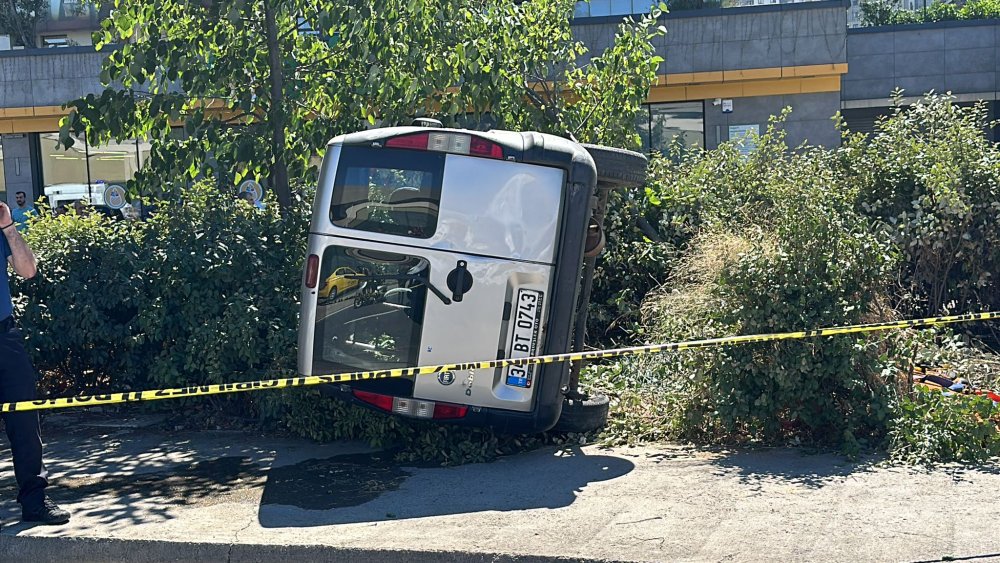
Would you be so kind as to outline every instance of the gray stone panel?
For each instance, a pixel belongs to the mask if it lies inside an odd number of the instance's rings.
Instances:
[[[779,9],[735,8],[713,13],[695,14],[684,17],[668,17],[663,21],[668,31],[665,39],[653,41],[658,53],[666,58],[665,72],[674,73],[769,68],[784,66],[840,63],[847,62],[846,9],[824,3],[814,8]],[[574,35],[595,53],[609,45],[617,24],[610,21],[606,23],[583,23],[573,26]]]
[[[671,74],[678,73],[686,73],[709,69],[698,68],[699,65],[695,64],[695,57],[702,58],[706,56],[702,52],[707,46],[695,44],[679,44],[670,46],[667,50],[665,60],[665,64],[661,67],[665,73]],[[718,50],[721,58],[721,44]]]
[[[894,34],[891,32],[877,33],[851,34],[847,37],[848,50],[848,56],[851,58],[852,64],[855,57],[865,56],[875,54],[890,54],[894,52]]]
[[[907,26],[874,33],[852,33],[848,35],[849,71],[843,82],[843,97],[844,101],[875,99],[882,99],[888,95],[887,82],[905,89],[907,96],[917,96],[932,90],[939,93],[949,91],[956,94],[980,94],[997,91],[1000,86],[1000,42],[998,38],[1000,26],[993,22],[971,23],[960,22],[916,27]],[[891,45],[892,65],[883,65],[885,54],[878,52]]]
[[[781,66],[793,66],[847,62],[846,36],[841,34],[829,34],[825,35],[787,37],[781,39]]]
[[[70,50],[66,52],[47,51],[39,52],[9,52],[0,57],[0,107],[60,106],[68,101],[90,93],[101,92],[103,88],[99,81],[100,66],[107,53],[99,53],[88,50]]]
[[[945,36],[944,41],[946,46],[960,45],[964,48],[970,48],[993,47],[996,45],[995,25],[985,25],[983,26],[967,26],[945,29]]]
[[[779,42],[763,39],[761,40],[735,41],[727,41],[722,44],[723,52],[723,69],[718,70],[763,68],[782,66],[781,49]]]
[[[723,43],[714,43],[712,44],[682,44],[674,45],[668,48],[663,72],[670,73],[679,73],[713,71],[723,68]]]
[[[573,31],[575,39],[582,42],[593,53],[598,53],[602,52],[613,43],[613,39],[615,34],[616,26],[611,24],[598,24],[594,25],[584,25],[574,26]]]
[[[951,49],[945,50],[945,70],[949,73],[995,73],[997,63],[996,50],[995,46],[985,48]]]
[[[793,121],[787,121],[782,128],[786,133],[786,142],[789,147],[794,148],[804,143],[813,146],[836,147],[840,145],[841,136],[832,119]]]
[[[781,38],[782,34],[782,18],[780,12],[764,12],[766,13],[736,14],[723,16],[725,31],[724,39],[728,41],[746,41]]]
[[[930,92],[942,93],[947,91],[943,74],[937,76],[924,76],[896,77],[895,82],[896,86],[903,89],[905,96],[920,96]]]
[[[894,41],[894,51],[898,53],[907,52],[942,51],[945,49],[945,29],[940,28],[938,29],[918,29],[901,31],[893,33]]]
[[[842,81],[842,95],[844,100],[887,99],[889,98],[896,85],[895,79],[888,73],[885,77],[872,79],[860,80],[848,80],[846,79]],[[851,74],[849,69],[848,76]]]
[[[852,80],[870,77],[881,77],[893,74],[894,64],[894,56],[891,52],[887,54],[872,54],[861,57],[853,58],[849,64],[849,71],[844,80]]]
[[[724,47],[722,42],[697,45],[692,54],[691,67],[694,72],[716,71],[724,68],[723,62],[724,58]]]
[[[31,75],[31,67],[29,58],[9,57],[11,58],[0,58],[0,81],[6,82],[30,79]]]
[[[30,80],[18,80],[14,81],[6,81],[0,82],[0,107],[22,107],[31,106],[33,97],[32,92],[32,86]]]
[[[894,58],[894,73],[897,78],[919,76],[943,76],[945,72],[945,50],[937,50],[939,51],[915,52],[896,52]]]
[[[996,88],[996,79],[994,73],[975,72],[977,73],[953,74],[948,74],[945,78],[945,91],[949,91],[953,93],[977,93],[994,92]]]
[[[674,44],[691,44],[695,43],[706,44],[721,42],[724,38],[724,17],[711,17],[689,18],[668,20],[664,23],[667,31],[666,35],[668,46]]]
[[[781,19],[781,35],[785,37],[796,36],[819,35],[834,33],[846,28],[846,10],[836,9],[808,10],[798,10],[783,12]]]
[[[837,92],[830,93],[790,95],[783,96],[785,105],[791,106],[793,110],[788,118],[788,122],[821,120],[831,118],[840,108],[840,97]]]

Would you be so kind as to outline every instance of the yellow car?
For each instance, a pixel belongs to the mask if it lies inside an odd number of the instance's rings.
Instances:
[[[348,290],[358,287],[360,284],[360,280],[349,276],[356,276],[360,274],[348,267],[341,267],[334,270],[326,279],[318,294],[319,298],[334,300],[339,295]]]

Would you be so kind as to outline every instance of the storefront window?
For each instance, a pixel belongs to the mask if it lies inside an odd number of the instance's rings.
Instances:
[[[648,136],[649,150],[665,153],[676,143],[681,150],[699,149],[704,148],[704,106],[702,101],[656,104],[649,105],[649,125]]]
[[[39,137],[43,178],[43,185],[47,187],[60,184],[84,184],[88,183],[87,164],[87,149],[85,141],[82,137],[77,138],[72,148],[65,149],[58,145],[59,133],[40,133]]]
[[[88,147],[90,158],[90,177],[93,184],[123,184],[131,179],[147,160],[149,156],[150,146],[148,142],[137,142],[133,138],[120,142],[113,141],[105,145]]]
[[[104,190],[111,184],[125,185],[149,159],[150,147],[149,142],[132,140],[114,141],[98,146],[89,146],[83,137],[78,137],[72,148],[64,149],[58,143],[59,133],[40,133],[39,138],[43,191],[52,205],[54,198],[67,206],[79,198],[99,206],[103,203]]]

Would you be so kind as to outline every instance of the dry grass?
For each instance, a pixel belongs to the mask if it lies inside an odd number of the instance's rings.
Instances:
[[[641,311],[644,325],[653,328],[653,335],[660,339],[697,338],[721,336],[726,327],[716,327],[710,322],[709,313],[721,309],[713,290],[716,281],[727,267],[735,263],[741,256],[754,248],[755,243],[746,237],[728,232],[707,232],[696,237],[692,243],[690,251],[682,257],[667,282],[649,293],[643,303]]]

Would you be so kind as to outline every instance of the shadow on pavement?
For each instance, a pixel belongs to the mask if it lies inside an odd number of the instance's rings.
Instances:
[[[71,527],[79,520],[115,529],[142,524],[160,522],[176,517],[176,509],[188,506],[205,506],[226,502],[257,503],[268,472],[280,455],[286,463],[294,463],[317,454],[351,453],[370,449],[360,444],[319,445],[302,440],[260,436],[243,432],[217,431],[190,432],[165,430],[160,423],[162,417],[129,416],[85,414],[54,416],[44,422],[45,460],[50,480],[49,496],[59,503],[73,505]],[[12,468],[10,451],[4,436],[0,435],[0,516],[4,533],[14,533],[33,526],[20,522],[20,507],[15,501],[17,490]]]
[[[564,507],[573,503],[582,489],[593,483],[618,478],[632,471],[635,465],[626,459],[607,455],[586,455],[579,447],[560,449],[546,448],[485,463],[453,467],[407,467],[392,461],[390,452],[373,452],[366,445],[354,443],[320,444],[298,439],[256,435],[243,432],[172,432],[156,422],[133,423],[118,416],[84,416],[56,418],[42,427],[46,443],[45,461],[53,484],[48,493],[57,502],[71,506],[75,517],[68,527],[98,525],[109,531],[178,518],[179,510],[228,503],[256,505],[260,525],[265,527],[312,526],[482,512]],[[0,516],[4,534],[17,533],[32,526],[19,522],[20,508],[14,501],[17,491],[6,441],[0,435]]]
[[[871,471],[881,458],[871,457],[856,461],[851,461],[841,454],[831,453],[821,453],[811,454],[804,451],[790,448],[724,451],[710,461],[718,470],[718,474],[738,472],[741,482],[748,485],[777,481],[813,489],[818,489],[829,484],[841,481],[852,474]]]
[[[489,511],[513,511],[531,509],[553,509],[571,505],[581,490],[589,484],[621,477],[633,469],[635,464],[623,458],[599,455],[585,455],[579,447],[573,447],[555,452],[550,448],[501,459],[492,463],[443,468],[401,468],[390,463],[353,459],[343,456],[321,460],[314,460],[271,470],[265,484],[258,519],[263,527],[298,527],[370,522]]]

